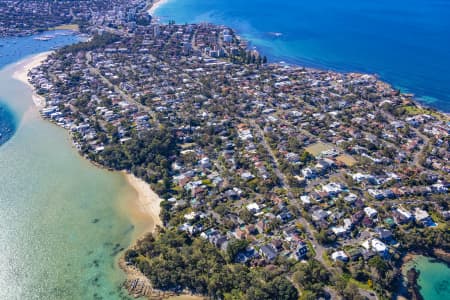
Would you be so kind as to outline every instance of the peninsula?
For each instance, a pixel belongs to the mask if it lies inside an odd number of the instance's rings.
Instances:
[[[124,254],[126,263],[133,266],[149,279],[143,294],[152,295],[157,292],[201,294],[216,299],[313,299],[324,297],[351,299],[385,299],[393,297],[402,280],[400,269],[404,255],[411,252],[433,255],[436,249],[447,255],[450,250],[448,193],[450,164],[449,115],[416,104],[412,95],[401,93],[372,75],[327,71],[282,64],[272,64],[256,50],[249,50],[246,42],[230,28],[212,24],[160,24],[144,17],[145,0],[122,4],[117,0],[118,10],[106,10],[108,22],[88,17],[81,29],[93,37],[89,41],[63,48],[49,55],[43,63],[29,72],[29,81],[45,102],[41,112],[43,117],[68,130],[78,151],[92,161],[112,170],[125,170],[147,182],[162,200],[160,206],[161,227],[141,240]]]

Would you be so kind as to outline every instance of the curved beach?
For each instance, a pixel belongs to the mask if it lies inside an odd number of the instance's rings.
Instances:
[[[45,99],[36,93],[33,86],[28,82],[28,72],[32,69],[40,65],[44,61],[45,61],[52,52],[53,51],[48,51],[33,56],[28,58],[21,61],[16,64],[18,67],[13,74],[13,78],[22,82],[27,85],[33,90],[32,97],[34,104],[39,108],[43,108],[45,105]]]
[[[126,180],[133,189],[137,192],[137,196],[131,204],[131,208],[134,212],[134,218],[142,218],[147,221],[148,226],[145,230],[145,233],[152,232],[155,230],[156,226],[162,226],[161,220],[159,216],[160,212],[160,204],[162,200],[151,188],[149,184],[137,177],[132,174],[124,172]]]
[[[131,201],[127,201],[126,205],[130,211],[133,217],[146,225],[145,232],[152,232],[158,224],[161,227],[162,223],[159,217],[160,209],[160,204],[162,200],[151,188],[149,184],[129,173],[123,172],[127,182],[136,192],[137,195]],[[32,56],[21,61],[16,64],[17,67],[13,74],[13,78],[20,81],[29,86],[32,90],[33,104],[39,109],[45,106],[45,99],[37,94],[32,85],[28,81],[28,72],[32,69],[40,65],[44,61],[45,61],[52,52],[48,51]]]
[[[153,229],[159,224],[159,199],[146,183],[132,176],[99,168],[78,154],[73,148],[67,131],[44,120],[39,116],[38,110],[44,103],[33,91],[27,81],[27,74],[30,69],[40,64],[50,53],[46,52],[28,57],[0,71],[0,97],[14,113],[20,125],[13,138],[0,148],[0,177],[2,184],[0,191],[0,210],[1,224],[0,242],[7,247],[0,256],[0,263],[4,266],[0,272],[0,280],[6,284],[0,291],[0,299],[20,298],[61,299],[81,297],[88,299],[95,295],[115,299],[126,299],[126,291],[119,288],[126,278],[117,263],[124,250],[134,243],[139,236]]]
[[[161,6],[168,2],[170,0],[154,0],[149,10],[148,11],[149,14],[153,16],[156,10]]]

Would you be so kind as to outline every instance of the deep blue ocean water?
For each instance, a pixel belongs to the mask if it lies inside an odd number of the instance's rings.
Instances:
[[[450,1],[446,0],[296,0],[284,0],[279,2],[271,0],[170,0],[157,9],[155,13],[163,21],[174,20],[178,23],[190,23],[204,21],[227,25],[236,29],[240,35],[248,39],[272,61],[284,61],[297,64],[340,71],[353,71],[378,74],[381,79],[406,92],[412,92],[425,104],[450,112]],[[282,33],[282,37],[274,38],[273,32]]]
[[[47,51],[73,43],[81,39],[77,36],[73,35],[60,35],[63,34],[70,33],[67,31],[52,31],[28,37],[16,37],[0,38],[0,69],[8,65],[16,62],[28,56]],[[13,111],[0,98],[0,145],[2,145],[12,137],[17,127],[17,119]],[[54,39],[47,41],[38,41],[33,38],[45,35],[56,35]]]
[[[15,118],[13,114],[6,105],[5,105],[0,102],[0,145],[4,144],[7,141],[11,138],[14,133],[16,129],[16,122]]]

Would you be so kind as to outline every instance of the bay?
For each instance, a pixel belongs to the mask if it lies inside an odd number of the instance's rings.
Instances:
[[[450,299],[450,269],[448,265],[444,263],[440,262],[428,257],[422,256],[418,256],[408,265],[411,267],[413,266],[420,272],[418,280],[418,284],[420,288],[420,292],[425,300],[431,300]]]
[[[13,79],[13,74],[24,67],[28,56],[79,41],[78,37],[61,35],[47,42],[35,40],[31,37],[0,39],[0,87],[0,101],[3,113],[0,117],[6,122],[4,116],[9,115],[15,132],[0,148],[0,244],[2,248],[0,255],[0,299],[129,299],[121,285],[125,276],[116,263],[123,249],[128,247],[134,239],[145,231],[147,225],[144,220],[135,221],[130,207],[137,196],[136,192],[127,182],[123,174],[99,169],[80,156],[72,146],[68,132],[42,119],[32,101],[32,90],[23,83]]]
[[[46,51],[79,41],[80,39],[69,31],[62,30],[58,31],[44,32],[35,36],[21,37],[9,37],[0,39],[0,69],[19,60],[31,55],[44,51]],[[17,123],[17,119],[4,100],[0,98],[0,146],[8,141],[12,137],[15,132]],[[50,35],[55,36],[55,38],[44,42],[35,40],[35,38],[38,38]]]

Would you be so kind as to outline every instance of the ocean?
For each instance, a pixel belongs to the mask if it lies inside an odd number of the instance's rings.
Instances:
[[[78,155],[71,145],[67,132],[41,119],[31,101],[31,91],[27,86],[10,78],[15,68],[12,64],[30,55],[76,42],[75,36],[58,36],[49,42],[36,41],[32,37],[0,39],[0,100],[0,173],[0,266],[0,299],[127,299],[120,285],[125,277],[116,264],[120,248],[127,247],[142,230],[144,225],[133,222],[127,208],[127,201],[136,196],[121,174],[109,172],[97,168]],[[165,20],[173,19],[179,22],[209,21],[228,25],[235,28],[273,61],[283,60],[287,62],[342,71],[356,71],[380,74],[381,78],[404,90],[416,93],[423,102],[446,111],[450,111],[449,49],[450,41],[450,2],[437,0],[357,1],[299,1],[287,0],[277,5],[273,1],[203,0],[170,0],[155,12]],[[419,283],[424,286],[439,272],[449,272],[440,265],[438,270],[422,273]],[[426,300],[434,300],[433,296],[424,295]],[[279,38],[274,37],[273,32],[282,33]]]
[[[117,263],[121,250],[128,247],[136,237],[143,233],[146,224],[134,220],[130,205],[137,197],[136,191],[128,184],[123,174],[99,169],[78,154],[72,146],[68,132],[42,119],[32,101],[30,87],[12,78],[17,67],[16,62],[28,56],[78,41],[77,36],[58,36],[49,42],[37,41],[31,37],[0,39],[0,74],[0,134],[7,136],[0,146],[0,299],[37,299],[41,300],[66,299],[129,299],[121,285],[125,278]]]
[[[359,72],[377,74],[380,79],[389,83],[405,92],[414,93],[419,101],[424,104],[450,113],[450,1],[442,0],[340,0],[317,0],[313,1],[297,0],[285,0],[279,3],[267,0],[168,0],[155,10],[154,15],[162,22],[191,23],[208,22],[230,26],[273,62],[283,61],[288,63],[344,72]],[[450,269],[446,264],[435,262],[425,257],[420,257],[417,261],[417,267],[421,272],[418,283],[422,288],[421,293],[425,300],[450,299],[449,288]]]
[[[280,3],[268,0],[169,0],[156,9],[155,14],[164,22],[173,20],[178,23],[211,22],[231,26],[242,36],[246,38],[273,62],[281,61],[312,67],[348,72],[361,72],[379,75],[381,79],[406,92],[414,93],[420,102],[450,113],[450,1],[444,0],[339,0],[317,0],[313,1],[299,0],[285,0]],[[281,33],[277,38],[274,33]]]

